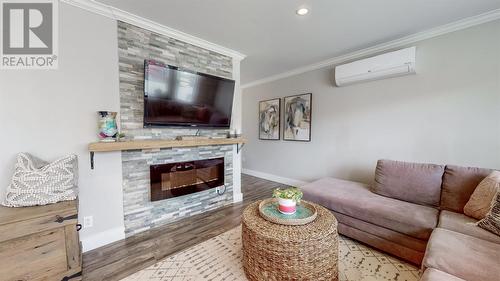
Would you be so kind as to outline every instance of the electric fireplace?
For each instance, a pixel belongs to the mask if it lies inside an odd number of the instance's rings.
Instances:
[[[224,185],[224,157],[220,158],[201,160],[173,163],[150,166],[151,197],[151,201],[157,201],[198,192]]]

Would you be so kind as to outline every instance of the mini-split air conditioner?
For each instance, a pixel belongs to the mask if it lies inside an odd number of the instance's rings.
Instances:
[[[376,80],[412,74],[415,74],[416,52],[416,47],[411,47],[391,52],[360,60],[345,64],[336,66],[335,69],[335,82],[338,87],[363,82]]]

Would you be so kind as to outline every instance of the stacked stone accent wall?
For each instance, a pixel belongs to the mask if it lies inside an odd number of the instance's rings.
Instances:
[[[186,217],[221,207],[232,202],[232,190],[233,176],[232,171],[233,147],[227,146],[211,146],[191,148],[183,148],[163,149],[159,151],[128,151],[122,153],[123,175],[124,218],[126,235],[129,236],[154,227]],[[179,197],[158,201],[150,202],[150,195],[149,166],[160,164],[215,158],[224,157],[225,173],[225,185],[226,191],[222,196],[217,194],[216,189],[212,189]]]
[[[190,133],[194,130],[180,129],[157,129],[143,128],[143,119],[144,71],[144,59],[152,59],[167,64],[230,79],[232,78],[232,58],[171,38],[122,22],[118,21],[118,45],[119,57],[121,130],[130,137],[141,138],[169,138],[176,135]],[[202,133],[208,134],[213,133],[213,130],[206,130]]]
[[[232,203],[233,165],[233,146],[209,146],[189,148],[178,148],[143,151],[139,150],[122,152],[124,218],[126,235],[129,236],[151,228],[226,205]],[[226,136],[227,130],[219,129],[215,130],[207,129],[203,130],[178,128],[143,128],[144,60],[151,59],[190,70],[227,78],[232,78],[232,58],[122,22],[118,21],[118,37],[120,96],[120,121],[121,131],[126,134],[126,138],[139,139],[172,139],[180,135],[193,135]],[[225,157],[225,184],[226,192],[221,196],[213,189],[179,197],[154,202],[150,202],[150,193],[149,166],[153,165],[214,158]]]

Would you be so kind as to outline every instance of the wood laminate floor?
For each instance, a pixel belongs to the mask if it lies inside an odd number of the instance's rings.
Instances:
[[[245,207],[252,202],[271,196],[271,190],[279,186],[278,183],[242,174],[242,191],[244,195],[243,202],[233,204],[219,209],[194,216],[160,227],[144,232],[134,236],[85,253],[83,257],[83,280],[118,280],[158,262],[165,257],[214,237],[239,225],[241,221],[241,215]]]

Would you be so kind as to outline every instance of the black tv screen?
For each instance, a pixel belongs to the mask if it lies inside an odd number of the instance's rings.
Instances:
[[[230,124],[232,109],[235,82],[232,80],[201,73],[192,72],[180,69],[151,60],[145,60],[144,105],[144,126],[184,126],[197,127],[228,128]]]

